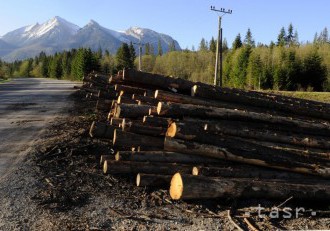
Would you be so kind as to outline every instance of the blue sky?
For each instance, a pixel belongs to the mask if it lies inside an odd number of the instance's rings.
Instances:
[[[32,24],[37,22],[42,23],[55,16],[59,16],[82,27],[88,23],[91,18],[105,27],[116,30],[123,30],[133,26],[138,26],[151,29],[170,35],[178,41],[182,48],[191,48],[193,44],[197,48],[202,37],[208,40],[217,35],[217,13],[210,11],[210,6],[213,5],[217,8],[233,9],[233,14],[224,16],[222,22],[225,37],[230,45],[239,32],[243,38],[249,27],[256,42],[269,44],[271,40],[275,41],[282,25],[287,28],[290,22],[298,32],[300,41],[313,40],[315,32],[320,32],[325,27],[330,28],[330,0],[324,0],[251,0],[168,0],[164,1],[146,0],[30,0],[1,0],[0,31],[1,36],[8,32],[23,26]]]

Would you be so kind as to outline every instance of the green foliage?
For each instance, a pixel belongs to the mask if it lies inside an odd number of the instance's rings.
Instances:
[[[243,46],[241,38],[241,36],[242,35],[238,34],[235,39],[232,45],[232,49],[235,50],[241,48]]]
[[[160,56],[164,55],[163,54],[163,52],[162,45],[160,39],[158,41],[158,53],[156,53]],[[150,53],[153,54],[153,52]]]
[[[134,54],[135,55],[135,50],[133,54],[134,47],[133,49],[130,49],[130,48],[127,43],[123,43],[121,47],[117,50],[116,57],[116,66],[118,70],[126,68],[133,68],[134,66],[134,61],[135,57],[133,59],[132,55]]]

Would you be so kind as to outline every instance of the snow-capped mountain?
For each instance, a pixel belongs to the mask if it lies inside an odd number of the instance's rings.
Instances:
[[[22,46],[34,43],[38,43],[47,44],[51,43],[57,45],[67,41],[72,36],[77,33],[80,28],[78,26],[71,23],[57,16],[53,18],[42,24],[36,24],[23,27],[8,33],[1,38],[8,43],[14,44],[17,46]]]
[[[43,51],[49,54],[56,52],[73,48],[85,47],[89,47],[93,50],[97,50],[100,48],[103,50],[108,50],[114,54],[123,42],[130,43],[148,43],[154,47],[154,51],[156,52],[158,43],[160,40],[164,54],[168,51],[170,45],[174,42],[176,49],[180,50],[179,44],[170,36],[156,32],[152,30],[136,27],[132,27],[124,31],[117,31],[105,28],[98,23],[92,20],[85,26],[81,28],[74,24],[60,17],[57,16],[41,24],[38,23],[20,28],[6,34],[0,38],[0,58],[4,60],[11,61],[24,58],[33,57]]]

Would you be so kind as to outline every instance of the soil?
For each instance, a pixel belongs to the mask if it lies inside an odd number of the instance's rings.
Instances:
[[[56,118],[42,135],[39,140],[17,167],[3,181],[0,185],[0,230],[238,230],[233,224],[240,226],[242,230],[253,230],[244,219],[244,216],[258,230],[305,230],[312,229],[325,230],[330,229],[330,203],[316,204],[312,202],[295,201],[293,198],[282,205],[283,201],[253,200],[234,200],[230,198],[226,199],[196,201],[171,201],[167,189],[153,189],[135,187],[135,176],[123,176],[103,175],[99,161],[100,155],[113,153],[111,142],[107,140],[92,139],[88,135],[88,130],[93,120],[106,120],[94,111],[95,102],[87,101],[81,93],[77,92],[70,96],[74,104],[66,112],[69,116]],[[288,207],[293,209],[299,207],[298,218],[284,218],[288,213]],[[259,217],[256,208],[259,204],[263,207],[262,213],[265,217]]]

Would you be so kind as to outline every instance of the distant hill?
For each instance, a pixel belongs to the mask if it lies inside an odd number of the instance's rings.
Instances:
[[[85,47],[89,47],[95,51],[101,48],[103,51],[108,49],[110,53],[115,53],[123,42],[144,43],[148,43],[154,47],[154,52],[157,52],[158,41],[160,41],[164,53],[168,52],[170,46],[174,43],[176,49],[181,50],[180,46],[177,41],[168,35],[162,34],[149,29],[136,27],[132,27],[124,31],[116,31],[103,27],[93,20],[90,21],[87,25],[82,28],[60,17],[57,16],[42,24],[38,23],[20,28],[10,32],[1,37],[0,38],[0,57],[2,60],[9,61],[19,60],[36,56],[42,51],[45,51],[48,55],[57,52],[74,48]],[[137,49],[137,45],[135,45],[136,51]]]

